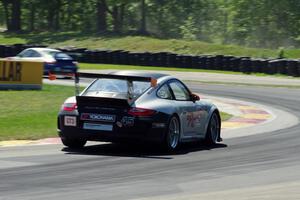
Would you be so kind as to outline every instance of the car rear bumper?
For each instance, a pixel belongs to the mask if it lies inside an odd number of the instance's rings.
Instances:
[[[69,76],[72,75],[72,76],[77,72],[78,68],[77,66],[68,67],[66,68],[62,66],[46,66],[48,65],[44,66],[44,75],[48,75],[50,73],[54,74],[65,75]]]
[[[59,116],[58,121],[58,133],[61,138],[73,138],[84,139],[88,141],[98,141],[111,142],[122,141],[137,142],[141,141],[150,142],[155,142],[159,143],[163,141],[165,136],[167,124],[165,123],[158,123],[151,119],[135,119],[134,126],[130,127],[119,127],[114,123],[112,131],[95,130],[83,129],[79,121],[78,127],[74,127],[64,126],[64,121],[63,116]]]
[[[73,75],[77,72],[74,70],[55,70],[57,71],[50,70],[52,71],[48,70],[44,70],[43,74],[45,75],[54,74],[58,75],[71,76],[75,76]]]

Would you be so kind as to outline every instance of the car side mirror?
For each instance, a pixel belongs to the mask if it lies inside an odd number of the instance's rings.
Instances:
[[[199,96],[195,94],[191,94],[191,99],[193,102],[201,100],[200,99],[200,97]]]

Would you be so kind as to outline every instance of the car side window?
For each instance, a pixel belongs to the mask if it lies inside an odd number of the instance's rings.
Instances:
[[[28,49],[30,50],[25,50],[18,54],[17,56],[19,57],[26,58],[41,57],[41,54],[34,50]]]
[[[167,84],[165,84],[157,91],[157,95],[159,98],[166,99],[172,99],[172,96],[169,88]]]
[[[172,89],[174,95],[176,100],[183,101],[189,101],[190,99],[190,95],[188,91],[183,84],[177,81],[174,81],[169,84],[171,89]]]
[[[18,57],[26,57],[24,58],[29,57],[30,57],[30,56],[32,52],[32,50],[24,50],[26,51],[22,51],[22,52],[18,54]]]
[[[32,50],[30,56],[31,57],[41,57],[41,54],[37,52]]]

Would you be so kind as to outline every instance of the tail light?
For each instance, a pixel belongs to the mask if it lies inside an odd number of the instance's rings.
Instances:
[[[62,110],[65,111],[72,112],[70,111],[75,111],[77,108],[77,104],[75,103],[64,103],[62,106]]]
[[[132,108],[128,111],[128,115],[129,114],[133,116],[148,117],[153,116],[156,112],[157,111],[143,108],[138,108],[134,107],[136,108]]]

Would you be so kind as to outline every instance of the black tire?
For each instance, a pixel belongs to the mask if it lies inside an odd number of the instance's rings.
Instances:
[[[215,112],[214,112],[211,117],[209,123],[207,130],[205,139],[205,143],[209,145],[215,144],[219,141],[220,135],[220,119],[217,113]]]
[[[177,116],[172,116],[169,121],[168,126],[168,127],[165,138],[164,147],[169,151],[173,151],[178,148],[178,146],[180,142],[180,122]]]
[[[65,138],[61,138],[62,143],[66,146],[70,148],[78,149],[84,147],[84,145],[85,145],[87,141],[82,139],[75,139]]]

